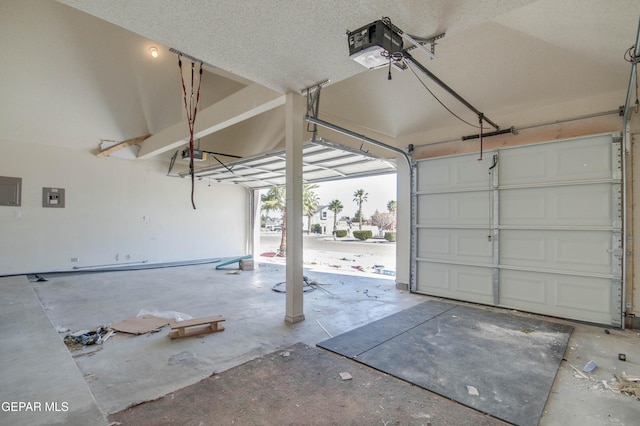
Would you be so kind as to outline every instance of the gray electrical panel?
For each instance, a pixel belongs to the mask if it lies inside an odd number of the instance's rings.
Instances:
[[[43,187],[42,194],[42,201],[43,207],[64,208],[65,206],[65,189],[61,188],[47,188]]]
[[[21,206],[21,196],[22,178],[10,177],[4,177],[0,176],[0,206]]]

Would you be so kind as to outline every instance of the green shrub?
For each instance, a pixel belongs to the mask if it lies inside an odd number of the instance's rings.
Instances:
[[[347,236],[348,231],[346,230],[337,230],[335,231],[336,237],[343,237]]]
[[[358,239],[363,241],[373,237],[373,232],[370,230],[354,230],[353,232],[353,236]]]
[[[396,232],[385,232],[384,236],[385,240],[389,241],[390,242],[395,242],[396,240]]]
[[[311,232],[313,233],[317,233],[318,234],[322,233],[322,228],[321,224],[313,224],[311,228]]]

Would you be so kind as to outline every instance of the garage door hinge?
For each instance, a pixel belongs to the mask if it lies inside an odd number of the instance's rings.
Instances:
[[[620,136],[614,136],[612,139],[613,143],[621,143],[622,141],[622,137]]]

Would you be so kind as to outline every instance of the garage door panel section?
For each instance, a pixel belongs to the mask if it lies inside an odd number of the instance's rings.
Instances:
[[[487,227],[490,219],[490,214],[489,210],[490,206],[489,201],[485,192],[457,192],[455,198],[449,197],[448,194],[431,194],[420,196],[418,203],[418,218],[419,224],[429,226],[454,226],[467,225],[483,226]]]
[[[417,271],[422,280],[422,288],[428,288],[430,295],[456,299],[485,304],[491,304],[493,301],[492,288],[492,269],[486,267],[430,262],[419,262]]]
[[[607,275],[612,272],[612,248],[617,243],[609,231],[599,231],[587,232],[567,230],[501,230],[500,265],[507,267],[518,267],[535,268],[541,270],[555,270],[561,272],[587,273]]]
[[[617,189],[612,187],[612,183],[603,183],[599,184],[556,186],[537,188],[508,189],[500,191],[500,211],[501,225],[549,227],[556,226],[589,226],[610,227],[618,224],[612,208],[612,202],[616,197]]]
[[[458,229],[422,228],[417,231],[418,240],[421,242],[418,247],[417,257],[425,260],[429,259],[438,261],[455,259],[460,262],[477,263],[483,263],[489,265],[492,263],[492,246],[488,238],[488,234],[487,230],[477,229]]]
[[[418,161],[416,169],[418,186],[415,194],[416,220],[415,259],[416,281],[412,289],[416,292],[603,324],[621,325],[623,269],[622,170],[620,140],[610,134],[506,148],[486,153],[484,161],[477,161],[477,155],[464,155]]]
[[[531,273],[527,271],[509,270],[500,270],[500,297],[501,305],[520,310],[554,316],[598,323],[607,324],[612,322],[611,313],[612,304],[616,295],[614,290],[615,284],[610,280],[600,278],[544,273]]]
[[[500,186],[514,185],[553,183],[605,179],[611,178],[612,164],[615,152],[612,148],[611,135],[600,135],[600,136],[583,139],[538,144],[524,148],[507,149],[500,151]]]
[[[488,185],[488,176],[486,162],[481,162],[477,161],[477,155],[462,155],[430,160],[428,166],[422,167],[417,177],[417,191],[420,193],[432,193],[443,192],[447,193],[454,191],[480,189],[487,189]]]

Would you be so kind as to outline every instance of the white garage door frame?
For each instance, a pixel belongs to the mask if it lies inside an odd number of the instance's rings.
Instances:
[[[484,161],[477,161],[477,153],[416,161],[412,216],[413,231],[412,264],[415,279],[411,288],[414,292],[595,323],[619,326],[623,324],[624,266],[624,164],[620,137],[614,133],[505,148],[487,152]]]

